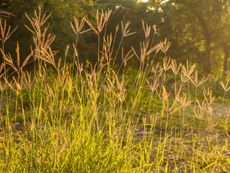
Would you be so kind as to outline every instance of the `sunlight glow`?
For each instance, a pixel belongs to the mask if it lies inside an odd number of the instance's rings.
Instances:
[[[164,0],[160,3],[163,4],[169,2],[169,0]]]
[[[138,3],[146,3],[150,0],[138,0]]]

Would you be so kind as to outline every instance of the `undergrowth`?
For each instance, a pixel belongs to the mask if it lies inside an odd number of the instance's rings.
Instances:
[[[222,95],[214,95],[209,84],[213,82],[211,78],[201,76],[198,72],[195,65],[188,63],[180,64],[166,55],[171,44],[166,40],[154,45],[153,40],[156,33],[155,26],[149,25],[142,21],[143,31],[143,39],[140,43],[140,50],[135,50],[131,45],[129,50],[123,50],[123,41],[135,33],[131,31],[129,22],[122,22],[117,27],[114,33],[107,33],[105,29],[111,14],[110,10],[98,11],[93,22],[86,18],[80,19],[75,18],[71,23],[72,28],[76,36],[76,43],[67,48],[64,57],[60,58],[51,48],[55,37],[49,33],[46,24],[50,14],[44,13],[40,9],[35,11],[34,16],[26,16],[30,24],[25,27],[31,31],[34,42],[29,55],[21,58],[19,43],[17,47],[15,57],[4,50],[5,44],[11,32],[10,26],[0,27],[2,44],[1,51],[2,63],[0,67],[0,125],[0,172],[123,172],[195,172],[205,172],[209,173],[230,172],[230,146],[229,141],[230,125],[229,116],[222,113],[226,103],[222,102],[216,102],[215,98],[220,97],[225,100],[230,89],[229,81],[222,81],[218,84],[223,88]],[[77,44],[79,40],[79,36],[93,31],[98,37],[97,63],[85,65],[80,62]],[[162,61],[156,62],[154,57],[160,52],[164,53]],[[135,59],[139,60],[138,67],[129,66],[129,62]],[[26,66],[32,63],[34,64],[34,70],[27,70]],[[66,56],[72,56],[72,63],[66,63]],[[118,57],[121,62],[116,64]],[[217,104],[219,109],[215,110]]]

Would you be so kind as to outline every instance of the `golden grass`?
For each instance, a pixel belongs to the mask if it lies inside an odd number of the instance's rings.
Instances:
[[[108,34],[104,31],[112,12],[110,10],[98,11],[93,22],[86,18],[72,20],[71,26],[76,36],[76,43],[71,47],[74,52],[73,59],[73,64],[66,64],[65,58],[61,59],[52,49],[52,44],[55,40],[55,36],[49,34],[46,23],[51,14],[43,13],[40,9],[34,12],[34,16],[25,15],[31,24],[26,28],[32,33],[34,44],[30,54],[23,59],[20,54],[20,45],[17,43],[16,57],[12,57],[4,48],[9,35],[10,29],[6,33],[4,28],[11,28],[5,22],[1,23],[2,45],[1,49],[0,84],[0,172],[155,172],[228,172],[230,168],[230,148],[229,141],[230,123],[228,114],[218,118],[214,111],[215,97],[209,84],[212,79],[205,77],[200,77],[195,65],[187,63],[183,65],[166,56],[171,43],[165,40],[156,45],[151,41],[156,35],[156,26],[151,26],[142,21],[143,33],[143,39],[140,43],[140,50],[135,50],[131,45],[129,50],[124,50],[123,45],[124,39],[136,33],[130,31],[130,22],[122,22],[117,26],[114,34]],[[92,31],[98,36],[98,60],[96,64],[85,65],[80,62],[78,54],[78,44],[80,34],[86,34]],[[223,91],[223,98],[229,91],[229,81],[220,81]],[[134,69],[128,62],[136,58],[139,62],[139,67]],[[161,51],[164,55],[161,62],[156,62],[154,58]],[[26,66],[33,61],[35,65],[33,73],[27,70]],[[121,64],[117,65],[116,60],[121,54]],[[70,48],[68,47],[64,56],[68,54]],[[121,40],[116,36],[121,33]],[[114,45],[118,45],[116,51]]]

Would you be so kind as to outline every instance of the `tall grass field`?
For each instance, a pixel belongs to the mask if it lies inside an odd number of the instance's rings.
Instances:
[[[21,45],[17,43],[15,52],[7,52],[4,45],[15,30],[2,18],[0,24],[1,39],[0,76],[0,172],[19,172],[31,173],[35,172],[70,173],[108,173],[113,172],[122,173],[230,173],[230,108],[228,101],[230,86],[229,80],[225,79],[217,82],[210,76],[204,76],[199,73],[196,65],[188,62],[181,64],[166,55],[170,46],[170,42],[165,40],[155,44],[154,39],[156,32],[155,27],[142,22],[143,37],[139,49],[133,47],[123,48],[127,37],[131,38],[134,33],[129,22],[122,21],[112,33],[106,32],[107,24],[112,12],[108,10],[99,10],[95,16],[95,20],[91,21],[86,17],[81,19],[75,18],[70,24],[76,37],[76,43],[68,45],[63,56],[51,48],[56,37],[49,33],[47,24],[50,14],[44,13],[38,8],[32,16],[26,15],[28,21],[26,28],[30,31],[33,38],[33,45],[28,45],[32,50],[25,58],[21,53]],[[81,63],[79,55],[78,42],[80,42],[80,36],[89,32],[97,35],[97,63]],[[161,55],[160,60],[156,61],[156,57]],[[219,86],[218,93],[215,86]]]

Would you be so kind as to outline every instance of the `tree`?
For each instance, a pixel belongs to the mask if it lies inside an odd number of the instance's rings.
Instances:
[[[225,10],[227,10],[227,13],[223,16],[221,20],[222,20],[222,24],[221,28],[222,32],[222,39],[220,43],[221,48],[222,47],[224,55],[223,71],[223,75],[224,77],[226,76],[228,71],[229,71],[229,67],[230,51],[230,29],[229,31],[230,25],[230,5],[228,2],[228,5],[227,3],[225,7],[224,5]]]
[[[164,21],[164,24],[160,26],[165,36],[172,40],[173,44],[174,52],[174,56],[182,55],[184,58],[190,56],[199,58],[198,61],[202,64],[203,68],[206,73],[210,74],[212,69],[211,67],[213,59],[214,54],[224,47],[225,57],[228,57],[228,48],[229,39],[226,38],[229,36],[229,20],[226,20],[227,16],[229,16],[229,0],[175,0],[161,1],[149,2],[149,5],[158,5],[158,8],[155,8],[156,10],[160,8],[161,13],[161,17]],[[182,54],[178,54],[179,51]]]

